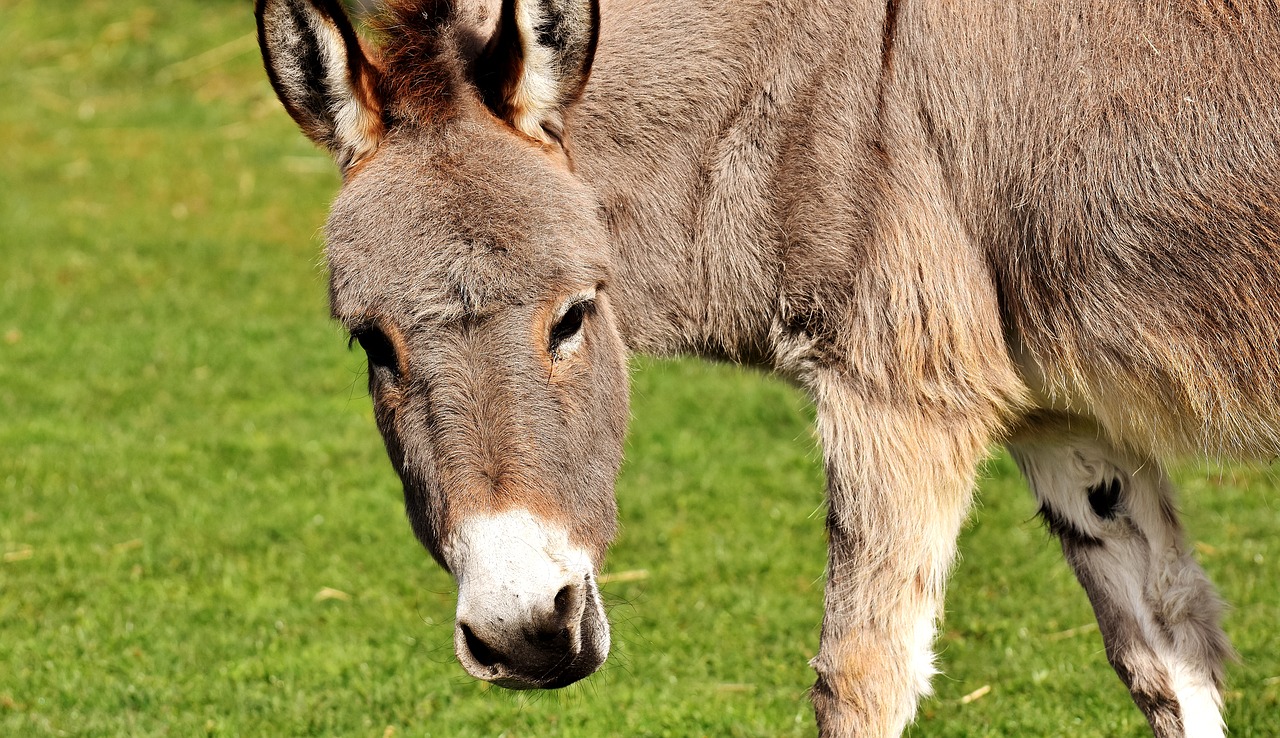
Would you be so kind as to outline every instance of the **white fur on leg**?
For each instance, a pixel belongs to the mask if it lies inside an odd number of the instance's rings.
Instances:
[[[1225,731],[1216,676],[1229,647],[1216,624],[1221,605],[1205,575],[1188,552],[1173,510],[1173,489],[1157,462],[1131,458],[1097,438],[1077,437],[1011,447],[1039,499],[1068,530],[1068,535],[1085,536],[1093,541],[1072,565],[1084,568],[1094,588],[1091,597],[1104,597],[1114,606],[1123,606],[1138,628],[1136,632],[1164,675],[1144,678],[1149,684],[1163,684],[1161,692],[1176,702],[1183,733],[1188,738],[1223,738]],[[1108,512],[1091,509],[1089,491],[1112,479],[1123,480],[1124,488],[1117,508]]]
[[[1226,727],[1221,714],[1222,697],[1211,673],[1218,663],[1197,663],[1187,643],[1199,644],[1202,655],[1212,651],[1205,646],[1206,633],[1195,628],[1195,621],[1219,610],[1220,604],[1207,578],[1187,551],[1180,528],[1170,524],[1161,503],[1172,498],[1173,490],[1163,472],[1155,465],[1130,472],[1129,514],[1144,534],[1149,548],[1150,563],[1147,568],[1146,597],[1142,599],[1140,621],[1152,648],[1168,673],[1179,707],[1185,734],[1188,738],[1223,738]],[[1159,609],[1159,628],[1152,607]]]
[[[1176,654],[1166,653],[1158,648],[1157,653],[1170,669],[1173,686],[1180,708],[1185,734],[1188,738],[1224,738],[1226,727],[1221,714],[1221,696],[1216,686],[1201,671],[1177,660]]]
[[[932,694],[931,680],[938,673],[933,646],[936,634],[936,618],[932,613],[928,613],[917,619],[912,639],[912,649],[911,670],[914,677],[916,696],[916,701]],[[914,714],[914,703],[911,712]]]

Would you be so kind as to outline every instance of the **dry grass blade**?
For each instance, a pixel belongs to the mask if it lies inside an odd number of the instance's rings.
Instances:
[[[158,77],[159,82],[171,82],[193,76],[221,65],[240,55],[257,49],[257,38],[255,32],[239,37],[189,58],[169,65],[160,70]]]
[[[1057,641],[1062,640],[1086,633],[1096,631],[1098,627],[1097,622],[1088,623],[1061,631],[1049,634],[1045,636],[1045,640],[1050,641]]]
[[[963,696],[959,699],[960,704],[969,704],[980,699],[989,693],[992,689],[990,685],[983,685],[983,686]]]

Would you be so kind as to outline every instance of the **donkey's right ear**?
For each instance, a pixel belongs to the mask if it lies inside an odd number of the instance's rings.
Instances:
[[[329,150],[344,173],[376,150],[384,132],[382,105],[378,95],[378,71],[365,55],[356,32],[338,0],[256,0],[256,14],[259,43],[270,81],[286,109],[310,139]]]

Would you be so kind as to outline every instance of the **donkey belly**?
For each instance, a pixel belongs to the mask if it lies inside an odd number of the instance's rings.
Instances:
[[[1155,231],[1141,248],[1114,242],[1077,243],[1078,266],[1055,269],[1048,264],[1016,280],[1025,290],[1010,315],[1013,358],[1041,408],[1093,416],[1114,440],[1163,453],[1198,453],[1270,457],[1280,453],[1280,249],[1275,242],[1241,238],[1161,243]]]

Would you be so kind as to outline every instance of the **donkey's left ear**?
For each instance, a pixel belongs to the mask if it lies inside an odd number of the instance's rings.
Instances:
[[[256,11],[259,43],[270,81],[284,106],[308,137],[329,150],[344,173],[376,150],[384,131],[381,101],[378,96],[378,71],[365,55],[356,32],[338,0],[256,0]]]
[[[477,64],[476,81],[489,107],[517,130],[547,143],[562,145],[564,137],[564,118],[569,107],[577,100],[586,84],[594,57],[599,33],[600,15],[598,0],[503,0],[497,31]]]

